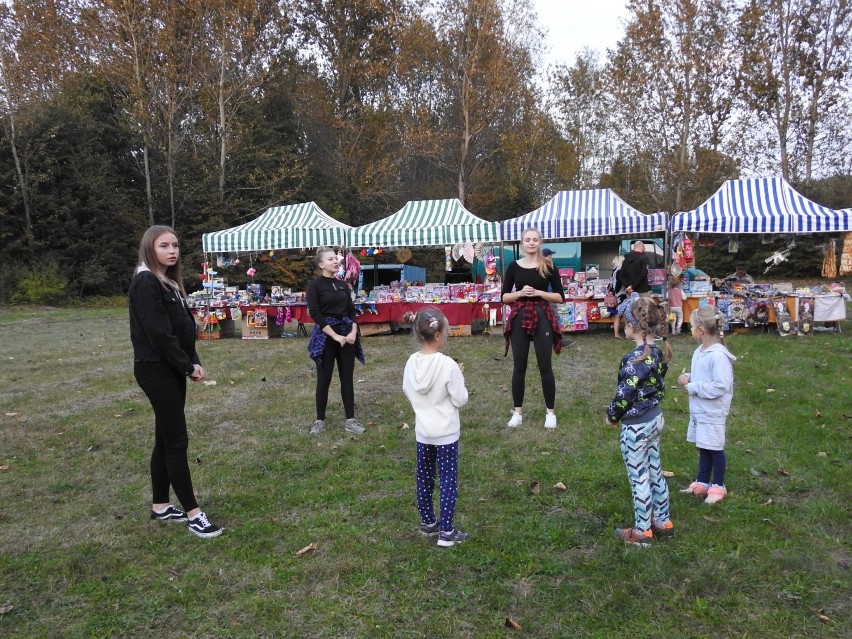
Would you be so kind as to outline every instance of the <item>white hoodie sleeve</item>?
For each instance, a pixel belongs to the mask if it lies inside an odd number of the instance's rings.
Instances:
[[[715,399],[733,391],[733,369],[729,357],[725,354],[716,351],[708,359],[709,369],[708,373],[709,381],[688,382],[687,387],[688,393],[706,399]]]
[[[466,388],[463,375],[456,361],[450,360],[450,372],[449,379],[447,383],[447,389],[452,403],[455,407],[459,408],[465,405],[468,400],[468,392]]]

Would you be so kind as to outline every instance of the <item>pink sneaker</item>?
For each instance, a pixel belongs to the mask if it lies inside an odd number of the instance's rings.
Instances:
[[[692,494],[701,497],[705,497],[708,493],[709,485],[701,482],[696,482],[691,483],[688,487],[680,491],[681,493],[688,494]]]
[[[713,484],[708,490],[706,499],[703,501],[707,504],[713,504],[717,503],[725,498],[727,494],[727,489],[723,486]]]

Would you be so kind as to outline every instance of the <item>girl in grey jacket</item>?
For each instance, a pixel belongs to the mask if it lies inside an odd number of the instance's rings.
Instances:
[[[715,306],[705,305],[693,311],[689,320],[693,336],[701,343],[693,353],[690,372],[679,375],[678,384],[688,392],[690,412],[687,441],[695,443],[699,453],[699,462],[696,480],[682,492],[691,493],[704,498],[705,503],[714,504],[725,498],[727,494],[725,483],[726,459],[725,451],[726,421],[733,394],[733,373],[732,362],[736,360],[723,343],[722,325],[723,319]]]

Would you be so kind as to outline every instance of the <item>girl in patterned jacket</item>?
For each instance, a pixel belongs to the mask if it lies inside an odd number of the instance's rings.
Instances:
[[[631,545],[648,546],[655,537],[671,537],[675,532],[670,516],[668,487],[662,473],[659,444],[664,421],[659,405],[665,395],[665,377],[672,354],[670,346],[666,340],[667,316],[666,311],[647,298],[637,298],[627,307],[624,314],[626,337],[635,341],[635,347],[621,359],[616,393],[607,411],[605,422],[609,427],[617,427],[620,421],[620,445],[630,484],[634,504],[635,524],[633,528],[616,528],[615,534]],[[663,349],[659,348],[654,342],[655,335],[663,335]]]

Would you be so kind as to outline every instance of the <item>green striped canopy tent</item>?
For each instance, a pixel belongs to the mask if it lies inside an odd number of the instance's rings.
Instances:
[[[204,253],[233,253],[289,249],[299,249],[323,246],[337,247],[347,245],[347,235],[351,228],[333,218],[320,209],[315,202],[272,207],[266,210],[255,220],[233,228],[203,234],[202,239]]]
[[[421,246],[444,246],[468,242],[477,243],[500,242],[499,224],[481,219],[466,210],[458,199],[410,201],[402,209],[390,216],[369,224],[353,228],[349,231],[349,247],[398,247]]]

